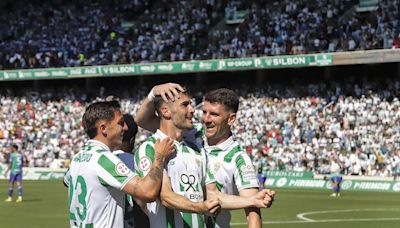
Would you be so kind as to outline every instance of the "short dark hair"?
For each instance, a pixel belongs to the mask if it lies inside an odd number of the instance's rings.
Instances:
[[[208,92],[205,94],[204,101],[207,101],[211,103],[217,103],[223,105],[227,108],[228,111],[235,113],[238,111],[239,105],[239,98],[237,94],[233,91],[229,89],[225,88],[220,88]]]
[[[18,145],[14,144],[12,146],[14,149],[18,150]]]
[[[128,128],[128,130],[124,132],[123,136],[123,140],[122,141],[130,142],[132,138],[134,138],[136,135],[138,131],[138,127],[134,120],[133,116],[129,114],[124,114],[123,117],[126,124]]]
[[[115,115],[114,112],[116,111],[120,111],[120,106],[119,102],[114,100],[115,101],[108,101],[96,102],[89,105],[86,109],[82,119],[82,123],[85,130],[85,131],[91,140],[92,139],[97,135],[97,131],[96,124],[99,120],[105,120],[109,121],[113,119]]]
[[[164,104],[165,102],[161,96],[159,95],[158,95],[153,99],[153,103],[156,111],[159,116],[160,116],[160,109],[163,103]],[[179,94],[183,94],[189,96],[190,98],[190,93],[185,86],[184,88],[183,86],[184,90],[183,92],[179,91],[178,92]]]

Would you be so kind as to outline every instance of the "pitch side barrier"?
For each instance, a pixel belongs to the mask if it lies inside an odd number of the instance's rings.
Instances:
[[[66,168],[53,169],[47,168],[32,168],[24,167],[23,170],[23,180],[56,180],[61,179],[65,176],[64,175],[67,170]],[[5,171],[7,167],[6,165],[1,165],[0,163],[0,179],[5,179],[4,174]],[[8,180],[8,175],[7,178]]]
[[[265,186],[269,188],[277,188],[320,189],[332,189],[328,181],[323,180],[323,175],[315,175],[314,177],[312,172],[279,171],[269,171]],[[393,178],[385,177],[378,177],[356,176],[343,176],[343,181],[341,185],[342,190],[361,191],[386,192],[400,192],[400,181],[394,182]]]
[[[344,65],[368,64],[400,62],[400,49],[384,49],[378,50],[327,53],[296,55],[270,56],[246,58],[207,60],[186,61],[176,62],[166,62],[135,64],[96,66],[75,67],[53,68],[0,71],[0,81],[32,80],[49,79],[86,78],[95,77],[132,76],[171,74],[226,71],[257,70],[267,69],[284,68],[317,67]]]
[[[331,188],[328,182],[323,180],[323,175],[315,175],[311,172],[281,171],[269,171],[265,186],[272,189],[279,188],[315,189],[331,189]],[[344,176],[342,184],[341,183],[342,190],[361,191],[386,192],[400,192],[400,181],[395,182],[392,177],[379,177],[357,176]],[[55,180],[62,179],[67,169],[63,168],[58,169],[42,168],[24,168],[23,179],[26,180]],[[7,165],[0,165],[0,179],[5,179],[4,174]]]

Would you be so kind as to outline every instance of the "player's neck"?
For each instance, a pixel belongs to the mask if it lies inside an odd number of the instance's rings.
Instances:
[[[108,139],[104,137],[102,137],[99,135],[93,138],[93,139],[98,141],[102,143],[107,146],[110,150],[111,151],[112,151],[116,148],[112,148],[112,146]]]
[[[183,137],[183,130],[178,128],[174,125],[172,123],[168,122],[161,121],[160,124],[160,131],[164,133],[166,135],[172,139],[178,141],[179,143],[182,139]]]
[[[231,136],[231,132],[230,131],[226,133],[225,134],[218,138],[207,138],[207,144],[210,146],[215,146],[223,143]]]

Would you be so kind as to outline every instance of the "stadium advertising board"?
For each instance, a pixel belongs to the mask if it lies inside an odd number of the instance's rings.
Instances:
[[[81,77],[97,77],[124,76],[170,74],[223,71],[255,70],[262,69],[288,68],[305,67],[317,67],[339,65],[380,63],[393,62],[399,62],[400,56],[400,49],[392,50],[372,50],[366,51],[344,52],[316,54],[273,56],[233,59],[202,60],[175,62],[152,63],[98,66],[76,67],[53,68],[43,69],[10,70],[0,71],[0,81],[51,79],[61,79]]]
[[[23,180],[51,180],[62,179],[67,169],[60,169],[40,168],[24,168],[23,171]],[[7,169],[7,165],[0,165],[0,179],[4,179],[4,173]]]
[[[319,179],[314,179],[312,172],[281,171],[280,171],[269,171],[265,186],[272,189],[277,188],[310,189],[331,189],[329,182]],[[342,190],[361,191],[386,192],[400,192],[400,181],[396,182],[390,181],[377,181],[355,180],[347,180],[345,176],[341,186]],[[33,168],[32,168],[24,168],[23,180],[50,180],[63,179],[66,169]],[[0,179],[4,179],[4,172],[8,167],[3,163],[0,167]]]
[[[321,179],[316,179],[303,177],[283,176],[269,176],[265,182],[265,186],[269,188],[295,188],[318,189],[331,189],[330,183]],[[375,181],[353,180],[347,180],[344,176],[344,180],[341,185],[342,190],[361,191],[387,192],[400,192],[400,182],[388,181]]]
[[[282,56],[232,59],[209,60],[193,61],[157,63],[139,64],[111,65],[107,66],[77,67],[19,70],[0,71],[0,81],[25,80],[48,79],[60,79],[82,77],[97,77],[120,76],[127,76],[153,74],[174,74],[200,72],[225,71],[262,69],[295,67],[318,66],[323,66],[332,65],[333,57],[331,54],[315,54],[311,55],[304,55]]]

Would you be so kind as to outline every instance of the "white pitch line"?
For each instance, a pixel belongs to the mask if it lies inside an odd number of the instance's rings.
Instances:
[[[319,214],[334,213],[350,212],[365,211],[400,211],[400,209],[394,209],[396,208],[391,209],[387,208],[369,208],[365,209],[353,209],[335,210],[317,211],[308,212],[297,214],[296,217],[302,220],[312,222],[317,220],[310,219],[304,216],[315,214]]]
[[[366,221],[364,222],[373,221],[400,221],[400,217],[398,218],[359,218],[337,219],[329,219],[315,220],[304,217],[307,215],[316,214],[336,213],[345,212],[368,211],[400,211],[400,209],[394,208],[369,208],[365,209],[351,209],[337,210],[317,211],[307,212],[299,214],[295,216],[301,220],[295,220],[273,221],[264,221],[263,224],[284,224],[307,223],[322,223],[345,222],[351,222],[362,221],[360,222]],[[234,226],[247,225],[247,223],[232,223],[229,225]]]
[[[263,224],[286,224],[305,223],[325,223],[344,222],[351,222],[362,221],[360,222],[366,221],[364,222],[373,221],[400,221],[400,218],[362,218],[358,219],[352,218],[348,218],[350,219],[330,219],[318,220],[308,221],[302,220],[282,221],[264,221]],[[229,225],[234,226],[247,225],[247,223],[232,223]]]

